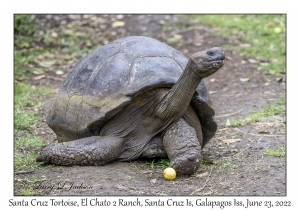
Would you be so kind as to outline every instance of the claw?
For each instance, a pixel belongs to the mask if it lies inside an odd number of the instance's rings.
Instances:
[[[50,162],[52,154],[52,152],[51,152],[54,145],[54,143],[50,143],[50,144],[42,148],[42,150],[38,156],[36,158],[36,162]]]

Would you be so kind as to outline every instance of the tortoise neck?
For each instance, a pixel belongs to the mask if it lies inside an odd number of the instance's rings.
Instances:
[[[156,110],[157,110],[157,114],[159,118],[167,118],[165,119],[173,118],[174,120],[173,122],[179,118],[180,118],[187,108],[195,92],[197,87],[201,81],[203,79],[196,72],[196,71],[193,67],[189,62],[186,68],[178,80],[174,85],[164,97]]]

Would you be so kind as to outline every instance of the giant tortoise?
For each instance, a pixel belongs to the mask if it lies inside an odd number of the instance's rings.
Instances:
[[[57,136],[58,143],[51,143],[45,147],[37,157],[37,161],[47,162],[60,165],[102,165],[115,160],[122,161],[136,160],[140,157],[169,157],[170,165],[180,174],[192,175],[198,168],[201,155],[201,150],[215,134],[217,126],[213,118],[214,113],[206,86],[202,79],[214,73],[223,66],[225,57],[222,48],[216,47],[196,53],[189,60],[181,53],[175,49],[157,40],[147,37],[133,36],[119,39],[91,52],[81,59],[72,69],[62,83],[55,97],[45,105],[47,123]]]

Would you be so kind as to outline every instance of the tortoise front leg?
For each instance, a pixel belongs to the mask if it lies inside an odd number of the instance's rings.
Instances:
[[[194,128],[189,125],[183,118],[181,118],[169,127],[166,131],[163,137],[163,143],[169,159],[170,161],[170,167],[174,168],[178,174],[192,175],[197,171],[200,165],[201,151],[201,147]]]
[[[121,154],[123,146],[123,139],[115,137],[105,136],[94,136],[67,142],[55,143],[51,143],[45,147],[42,151],[38,156],[36,160],[38,162],[45,162],[52,163],[58,165],[103,165],[116,159]]]
[[[167,158],[167,154],[164,147],[163,142],[163,141],[160,135],[157,135],[152,138],[144,148],[142,154],[138,157],[155,158]]]

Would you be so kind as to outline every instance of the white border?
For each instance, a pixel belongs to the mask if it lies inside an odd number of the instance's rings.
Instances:
[[[220,0],[204,1],[198,0],[188,1],[168,0],[164,1],[160,0],[142,1],[123,0],[115,1],[91,1],[87,0],[83,1],[72,1],[54,0],[50,1],[32,0],[10,0],[1,3],[1,34],[0,38],[1,54],[1,74],[0,79],[2,104],[0,109],[2,117],[0,121],[1,135],[1,159],[0,206],[7,207],[9,204],[8,200],[13,198],[13,157],[12,153],[13,149],[13,14],[18,13],[104,13],[108,14],[113,13],[167,13],[171,14],[178,13],[236,13],[240,14],[245,13],[287,13],[287,128],[287,157],[288,161],[287,166],[287,197],[248,197],[246,198],[257,200],[292,200],[292,210],[299,204],[298,192],[299,184],[297,177],[299,170],[298,158],[299,151],[297,133],[299,125],[299,108],[300,106],[298,98],[299,86],[299,68],[297,64],[300,59],[299,46],[299,14],[296,3],[285,1],[274,0],[228,1]],[[209,197],[210,200],[232,200],[234,197]],[[76,200],[80,200],[83,197],[71,197]],[[106,199],[117,199],[115,197]]]

